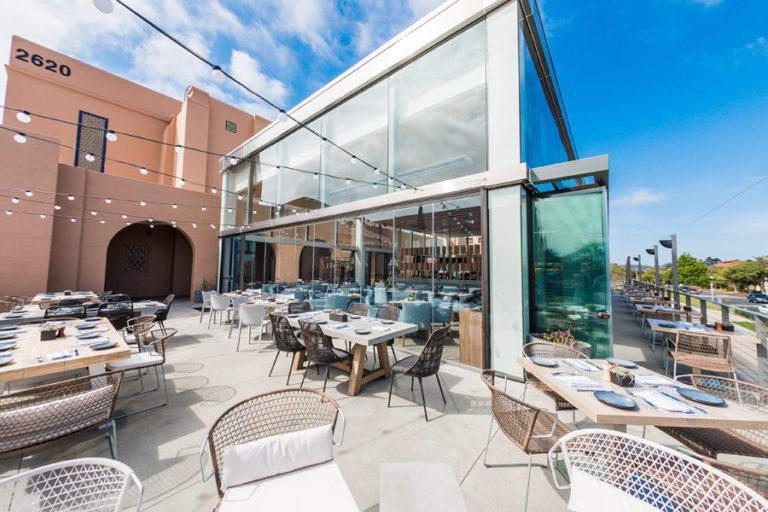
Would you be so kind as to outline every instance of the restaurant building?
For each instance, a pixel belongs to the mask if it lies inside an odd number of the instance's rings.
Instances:
[[[571,328],[578,339],[591,343],[598,358],[612,353],[607,242],[608,157],[578,158],[538,12],[532,0],[460,0],[443,4],[291,110],[284,120],[270,124],[230,153],[242,162],[233,166],[229,158],[220,159],[222,186],[232,194],[222,195],[219,288],[224,291],[259,286],[308,298],[315,308],[345,307],[350,300],[364,300],[374,307],[388,302],[402,308],[401,320],[417,324],[426,335],[436,325],[451,324],[455,346],[446,351],[446,358],[475,367],[491,367],[521,376],[517,359],[529,333],[560,328]]]
[[[0,295],[32,295],[43,290],[116,290],[139,298],[161,296],[171,293],[185,297],[208,282],[214,287],[217,273],[220,181],[217,156],[238,145],[267,124],[265,120],[224,103],[191,86],[179,101],[24,39],[13,36],[9,60],[5,68],[8,77],[0,135],[0,282]],[[20,109],[30,113],[25,123],[16,116]],[[196,151],[175,146],[202,149]]]

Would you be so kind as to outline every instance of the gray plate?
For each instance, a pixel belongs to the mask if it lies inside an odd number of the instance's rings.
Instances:
[[[605,360],[609,363],[620,366],[625,368],[632,369],[637,368],[638,365],[634,362],[618,358],[610,357]]]
[[[0,356],[0,366],[3,366],[12,362],[13,360],[13,356],[11,355],[2,355],[4,356]]]
[[[4,340],[8,340],[16,338],[17,334],[15,333],[4,333],[0,334],[0,341]]]
[[[18,346],[17,345],[15,341],[7,341],[3,342],[0,342],[0,351],[6,351],[14,349]]]
[[[557,367],[558,365],[557,361],[547,358],[534,356],[529,359],[535,364],[544,367]]]
[[[366,335],[371,333],[371,330],[369,329],[355,329],[354,333],[361,335]]]
[[[632,399],[627,396],[612,391],[598,390],[593,393],[596,399],[605,404],[619,409],[630,410],[637,408],[637,403]]]
[[[94,343],[88,347],[92,349],[93,350],[104,350],[112,348],[116,346],[117,346],[117,342],[111,341],[107,342]]]
[[[382,320],[381,323],[384,324],[392,324],[395,322],[391,320]]]

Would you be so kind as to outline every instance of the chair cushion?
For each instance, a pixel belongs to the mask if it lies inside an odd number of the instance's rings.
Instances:
[[[392,366],[391,370],[395,373],[399,373],[402,374],[407,372],[415,364],[418,359],[418,356],[408,356],[400,360]]]
[[[113,394],[113,386],[105,386],[96,389],[74,394],[58,399],[44,401],[36,404],[0,412],[0,453],[28,446],[60,437],[109,420],[112,408]]]
[[[109,362],[106,366],[110,370],[128,370],[147,366],[151,366],[161,364],[163,360],[162,356],[148,352],[132,353],[130,357]]]
[[[251,512],[261,510],[278,510],[282,512],[336,512],[359,511],[344,478],[335,462],[331,461],[316,465],[256,482],[229,488],[222,499],[218,512]]]
[[[333,432],[330,425],[323,426],[264,438],[255,441],[225,448],[222,455],[222,485],[224,489],[294,471],[298,469],[328,461],[333,458]]]
[[[654,499],[650,496],[641,499],[624,492],[610,484],[603,481],[577,468],[572,468],[569,474],[571,482],[571,490],[567,510],[571,512],[592,512],[596,510],[619,510],[629,512],[656,512],[660,510],[667,510],[667,503],[661,502],[658,507],[651,504]],[[668,510],[677,510],[675,507]]]

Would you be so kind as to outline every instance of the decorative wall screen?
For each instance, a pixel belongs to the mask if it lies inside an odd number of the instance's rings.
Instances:
[[[147,273],[149,270],[149,246],[144,244],[127,244],[124,257],[123,269],[126,274],[141,273]]]
[[[80,111],[75,160],[75,166],[83,167],[87,169],[100,172],[104,172],[104,159],[106,147],[106,132],[108,125],[108,119],[88,112]]]

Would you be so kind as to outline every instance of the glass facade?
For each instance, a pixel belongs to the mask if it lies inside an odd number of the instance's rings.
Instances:
[[[534,312],[535,330],[539,332],[556,329],[571,329],[577,339],[593,345],[593,357],[601,358],[611,355],[611,321],[604,315],[610,312],[610,280],[607,275],[608,269],[606,206],[604,189],[598,189],[594,191],[556,195],[533,199],[533,266],[534,292],[532,308]]]
[[[521,29],[518,36],[519,48],[520,117],[521,145],[522,161],[527,163],[529,168],[539,167],[556,163],[564,162],[569,159],[551,108],[548,102],[529,47],[529,42],[525,35],[525,30]]]

